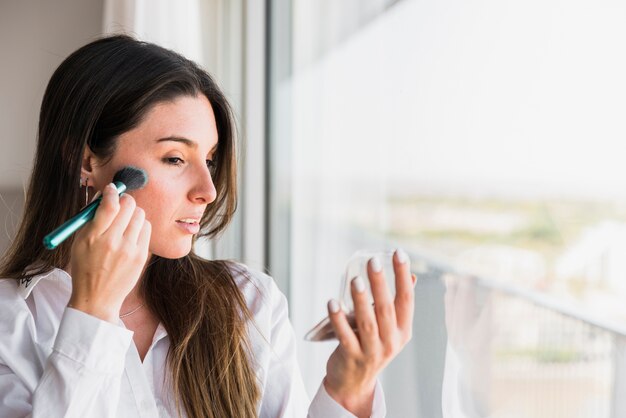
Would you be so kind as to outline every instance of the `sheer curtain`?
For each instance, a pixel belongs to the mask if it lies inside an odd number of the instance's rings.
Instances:
[[[203,50],[201,0],[182,0],[173,2],[168,0],[104,0],[103,33],[114,33],[121,32],[130,33],[143,40],[152,42],[174,50],[193,60],[202,63],[206,61]]]

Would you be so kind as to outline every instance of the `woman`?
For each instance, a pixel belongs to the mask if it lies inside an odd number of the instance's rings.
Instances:
[[[145,416],[244,417],[312,416],[317,417],[384,416],[385,405],[377,375],[410,339],[413,308],[412,288],[407,257],[401,250],[394,255],[397,295],[393,302],[376,259],[370,261],[369,271],[376,309],[367,302],[361,278],[352,287],[359,332],[355,335],[335,301],[329,302],[329,313],[340,343],[328,361],[327,374],[313,401],[309,404],[296,360],[294,332],[287,315],[287,302],[270,277],[232,261],[202,259],[192,252],[192,243],[200,236],[215,237],[227,226],[236,208],[236,161],[233,119],[228,103],[211,77],[194,63],[169,50],[125,36],[113,36],[94,41],[71,54],[53,74],[42,101],[37,150],[20,229],[1,266],[0,285],[2,339],[0,343],[0,417],[34,416],[126,417]],[[104,196],[93,220],[53,251],[43,249],[42,237],[79,211],[98,191]],[[142,167],[150,177],[146,186],[119,197],[108,184],[119,169],[127,165]]]

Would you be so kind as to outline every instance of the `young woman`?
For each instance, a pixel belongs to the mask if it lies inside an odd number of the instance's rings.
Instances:
[[[385,415],[384,396],[376,377],[411,338],[413,307],[413,288],[408,259],[401,249],[394,254],[397,293],[394,301],[380,271],[380,260],[370,260],[368,268],[376,308],[367,302],[362,278],[353,282],[358,333],[354,333],[334,300],[329,303],[329,313],[340,343],[328,361],[326,376],[312,402],[308,401],[296,359],[294,332],[288,318],[287,302],[270,277],[232,261],[202,259],[191,251],[194,241],[201,236],[216,237],[228,224],[236,208],[236,156],[233,120],[229,105],[212,78],[197,65],[172,51],[122,35],[99,39],[72,53],[53,74],[42,101],[36,154],[22,221],[15,239],[2,261],[0,287],[0,416],[5,417],[304,417],[380,417]],[[44,236],[80,210],[98,191],[104,196],[93,220],[52,252],[41,245]],[[149,180],[145,187],[120,196],[108,185],[117,171],[129,164],[146,170]]]

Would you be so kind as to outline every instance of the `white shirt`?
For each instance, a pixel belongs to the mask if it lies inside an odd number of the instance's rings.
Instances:
[[[115,325],[66,306],[71,294],[71,277],[63,270],[55,269],[19,283],[13,279],[0,279],[0,418],[27,417],[177,417],[175,403],[164,383],[169,339],[163,325],[159,324],[143,363],[132,340],[133,332],[125,328],[122,321]],[[321,384],[312,402],[308,399],[297,362],[295,333],[288,317],[287,301],[270,276],[249,270],[251,281],[238,274],[234,279],[242,292],[259,330],[249,324],[249,336],[258,367],[256,371],[261,387],[262,397],[258,410],[260,418],[293,417],[326,418],[355,417],[331,398]],[[381,384],[377,381],[374,398],[372,417],[381,418],[387,413]],[[258,334],[263,333],[270,345]]]

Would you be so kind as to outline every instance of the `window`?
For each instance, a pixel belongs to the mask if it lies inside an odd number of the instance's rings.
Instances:
[[[270,2],[269,123],[269,259],[271,271],[290,298],[291,316],[299,338],[326,314],[326,300],[339,296],[340,278],[348,258],[358,249],[389,249],[401,246],[410,253],[418,276],[414,338],[382,376],[390,416],[434,417],[447,416],[610,417],[626,409],[620,394],[623,376],[624,298],[626,291],[626,166],[622,163],[626,107],[626,65],[624,16],[626,5],[610,0],[576,2],[491,0],[482,2],[358,1],[325,1],[275,0]],[[307,388],[312,395],[325,373],[325,363],[337,342],[317,343],[299,341],[299,353]]]

